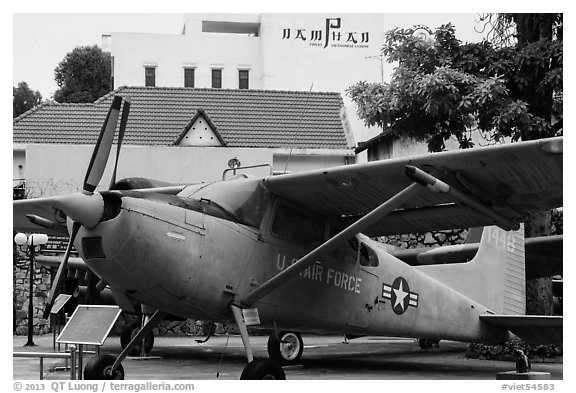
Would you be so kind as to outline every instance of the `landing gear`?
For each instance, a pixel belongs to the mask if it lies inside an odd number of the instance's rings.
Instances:
[[[269,337],[268,344],[268,354],[272,360],[282,365],[291,365],[298,362],[303,352],[303,342],[300,334],[293,332],[281,332],[278,338],[274,333]]]
[[[84,369],[84,380],[124,380],[124,370],[121,364],[116,368],[114,370],[112,367],[116,360],[114,356],[108,354],[96,356],[89,360]]]
[[[285,380],[286,378],[284,371],[278,364],[270,360],[264,359],[256,359],[249,363],[244,369],[241,375],[240,380]]]
[[[126,348],[132,339],[140,330],[142,325],[140,320],[136,319],[127,325],[123,331],[120,338],[122,349]],[[149,332],[143,340],[144,346],[144,353],[142,354],[142,342],[138,343],[134,348],[128,355],[133,357],[142,355],[146,355],[150,352],[153,347],[154,343],[154,336],[152,332]]]
[[[435,348],[439,348],[439,344],[440,340],[438,339],[433,339],[419,338],[418,341],[420,348],[425,349]]]
[[[235,321],[238,326],[246,353],[248,364],[244,369],[241,375],[241,380],[259,380],[263,379],[274,380],[285,380],[286,378],[285,374],[279,364],[271,360],[265,359],[254,359],[251,345],[245,321],[241,309],[237,306],[231,304],[231,308]]]
[[[135,347],[139,345],[146,336],[168,315],[164,312],[156,311],[150,318],[146,318],[143,326],[132,338],[129,343],[122,351],[117,358],[111,355],[99,355],[91,359],[87,364],[84,370],[85,379],[124,379],[124,371],[121,363]]]

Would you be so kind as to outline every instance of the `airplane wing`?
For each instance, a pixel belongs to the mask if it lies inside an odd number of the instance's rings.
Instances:
[[[13,228],[19,232],[30,233],[38,232],[45,233],[50,236],[54,236],[69,235],[66,223],[66,214],[58,208],[61,197],[55,196],[53,197],[35,198],[31,199],[19,200],[13,202]],[[136,189],[117,190],[109,191],[110,193],[137,192],[148,194],[154,193],[175,195],[184,189],[186,185],[171,185],[164,186]]]
[[[66,216],[54,203],[54,198],[39,198],[35,199],[29,199],[14,201],[13,206],[13,229],[25,233],[33,233],[38,232],[45,233],[50,236],[60,236],[64,235],[68,236],[68,232],[66,224]]]
[[[531,344],[559,344],[563,342],[563,317],[559,316],[544,316],[522,315],[492,315],[487,314],[479,316],[481,320],[490,325],[507,329]]]
[[[430,154],[411,158],[401,158],[269,177],[264,180],[264,184],[270,191],[324,216],[358,218],[366,214],[414,182],[405,174],[405,166],[413,166],[431,174],[497,215],[516,222],[522,221],[530,212],[563,206],[563,137],[487,147]],[[495,220],[468,204],[456,203],[449,194],[430,192],[423,189],[416,197],[405,201],[403,206],[362,232],[369,236],[422,232],[436,230],[495,225]]]

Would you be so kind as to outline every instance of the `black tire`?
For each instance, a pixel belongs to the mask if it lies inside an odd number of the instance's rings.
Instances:
[[[141,322],[138,318],[127,325],[122,332],[120,339],[121,345],[123,349],[127,347],[131,340],[139,331],[141,327]],[[144,341],[144,348],[146,356],[152,349],[154,344],[154,336],[151,331],[146,337]],[[134,348],[132,349],[128,355],[134,357],[140,356],[141,352],[141,344],[139,344]]]
[[[439,348],[439,344],[440,340],[436,339],[430,339],[420,338],[418,341],[420,348],[425,349],[429,349],[433,347]]]
[[[255,359],[246,366],[243,371],[240,378],[242,380],[285,380],[286,378],[284,371],[278,364],[270,360],[264,359]]]
[[[428,343],[428,340],[423,338],[419,338],[418,341],[418,343],[421,349],[428,349],[432,346]]]
[[[121,364],[112,373],[110,369],[116,360],[114,356],[107,354],[103,355],[99,355],[92,358],[88,361],[84,369],[84,380],[124,380],[124,370]]]
[[[269,337],[267,349],[271,360],[281,365],[292,365],[298,363],[303,352],[304,345],[300,334],[293,332],[283,332],[279,334],[280,340],[273,334]]]

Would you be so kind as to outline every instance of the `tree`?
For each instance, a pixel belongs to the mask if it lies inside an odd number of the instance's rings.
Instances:
[[[41,103],[42,99],[41,94],[37,91],[32,91],[26,82],[19,82],[17,87],[13,87],[13,119],[25,112],[31,109],[35,106]]]
[[[489,14],[480,19],[488,20],[495,30],[493,35],[497,42],[514,44],[514,48],[524,53],[530,54],[518,69],[518,79],[526,82],[519,84],[516,93],[523,101],[527,102],[531,112],[551,125],[555,118],[557,122],[550,127],[547,137],[562,129],[562,72],[563,14],[549,14]],[[553,314],[552,277],[546,277],[528,281],[526,289],[527,297],[527,314]],[[551,235],[551,211],[544,211],[531,214],[526,226],[526,233],[528,237]],[[507,39],[511,36],[507,32],[513,32],[513,38],[516,42]]]
[[[382,51],[389,62],[399,62],[389,84],[359,82],[349,88],[347,93],[356,104],[359,116],[370,126],[378,126],[397,136],[405,136],[427,143],[430,152],[445,150],[445,140],[455,137],[461,148],[473,147],[471,132],[476,129],[490,140],[497,142],[508,136],[512,141],[536,139],[563,134],[562,94],[563,90],[563,14],[488,14],[479,18],[490,28],[489,41],[463,44],[456,39],[453,25],[442,25],[434,31],[425,26],[416,26],[411,29],[396,28],[386,33]],[[527,312],[533,314],[552,314],[552,282],[550,277],[527,282]],[[532,214],[525,228],[527,237],[549,235],[550,212]]]
[[[456,39],[453,25],[442,25],[434,31],[425,26],[416,26],[410,30],[397,28],[387,32],[382,51],[389,62],[399,62],[389,84],[359,82],[349,88],[347,93],[358,107],[358,114],[368,126],[379,126],[398,136],[407,136],[419,141],[427,141],[430,152],[445,150],[445,141],[450,138],[456,138],[462,148],[472,147],[471,132],[476,129],[495,142],[509,136],[514,141],[541,138],[559,133],[562,129],[562,111],[553,112],[552,108],[561,108],[562,86],[562,40],[557,37],[552,40],[542,38],[536,42],[498,47],[487,41],[463,44]],[[546,98],[536,102],[536,92],[545,92]]]
[[[68,53],[55,69],[55,81],[60,88],[54,93],[54,98],[57,102],[78,103],[86,103],[93,102],[99,98],[112,90],[111,79],[111,55],[102,51],[97,45],[91,46],[76,47],[73,51]]]

